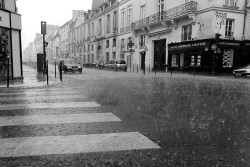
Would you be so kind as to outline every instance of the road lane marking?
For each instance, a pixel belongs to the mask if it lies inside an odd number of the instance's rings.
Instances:
[[[48,101],[51,100],[67,100],[71,99],[69,100],[76,99],[83,99],[88,98],[84,95],[61,95],[56,96],[52,95],[47,96],[41,95],[43,96],[18,96],[4,97],[0,97],[0,101],[8,101],[17,100],[15,101],[20,100],[40,100],[44,99]]]
[[[82,135],[62,136],[32,137],[12,138],[0,139],[0,157],[12,157],[48,155],[63,154],[89,153],[96,152],[121,151],[132,150],[155,149],[160,149],[160,147],[149,139],[138,132],[127,132],[125,133],[120,133],[100,134]]]
[[[53,103],[45,102],[47,103],[42,103],[24,104],[5,104],[0,106],[0,110],[11,110],[28,109],[45,109],[62,108],[76,108],[87,107],[85,108],[92,107],[100,107],[100,105],[95,102],[59,102]]]
[[[29,125],[34,125],[51,124],[55,124],[74,123],[84,123],[103,122],[115,122],[122,121],[112,113],[87,113],[85,114],[68,114],[48,115],[41,115],[21,116],[8,116],[0,117],[0,127],[5,126],[10,126]]]

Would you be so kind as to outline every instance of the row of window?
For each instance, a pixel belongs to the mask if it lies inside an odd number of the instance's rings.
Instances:
[[[234,20],[232,19],[226,19],[225,24],[225,37],[228,38],[233,38],[234,32]],[[182,27],[182,41],[188,41],[192,40],[192,24],[188,24],[190,25],[186,25]]]
[[[122,29],[126,27],[126,25],[130,26],[132,23],[132,6],[128,6],[127,9],[127,17],[125,7],[121,12],[121,27]],[[111,14],[106,15],[106,33],[113,33],[117,31],[117,19],[118,21],[117,11],[113,11],[113,30],[111,30]],[[96,35],[101,36],[102,34],[102,19],[99,19],[97,24],[98,24],[97,28],[95,29],[95,24],[96,23],[92,22],[90,27],[90,25],[86,26],[88,27],[88,36],[94,37],[95,36],[95,32],[94,31],[96,30]],[[192,32],[192,26],[190,25],[186,25],[188,26],[183,26],[182,35],[182,41],[186,41],[191,40]],[[226,29],[225,36],[228,37],[232,37],[233,33],[233,20],[226,20]],[[166,0],[157,0],[156,9],[157,7],[157,12],[161,12],[164,11],[165,1]],[[85,26],[82,30],[78,29],[77,30],[76,35],[74,32],[73,36],[75,36],[78,42],[79,41],[80,34],[87,34],[86,33],[86,28]],[[140,18],[142,19],[146,17],[146,6],[142,4],[140,11]],[[225,5],[228,6],[235,6],[237,2],[238,1],[232,0],[225,0]],[[191,1],[193,0],[185,0],[185,4]],[[83,35],[81,35],[82,38],[84,38]],[[84,32],[79,32],[82,31]]]
[[[188,41],[192,40],[192,24],[189,24],[182,27],[182,41]],[[226,19],[225,28],[225,37],[230,38],[232,38],[234,33],[233,34],[233,30],[234,20],[232,19]],[[139,45],[140,47],[145,46],[145,36],[143,35],[142,34],[139,38]],[[128,45],[125,43],[126,41],[125,39],[121,39],[121,50],[125,50],[125,46],[127,45],[127,49],[128,49]],[[106,48],[109,48],[110,46],[110,40],[106,40]],[[116,39],[114,37],[113,42],[113,47],[116,47],[117,45]],[[133,40],[132,39],[130,36],[127,40],[127,44],[128,43]],[[94,45],[92,43],[91,47],[91,51],[95,50],[94,49]],[[91,46],[87,45],[87,51],[90,51],[90,47]],[[86,51],[86,46],[84,46],[84,54]]]
[[[83,61],[84,65],[86,63],[95,63],[94,60],[94,54],[89,55],[91,54],[86,55],[88,56],[84,55],[83,56]],[[114,52],[113,51],[112,56],[111,58],[109,52],[107,52],[106,55],[106,62],[107,62],[111,59],[116,59],[116,52]],[[121,59],[124,59],[124,56],[121,56]],[[98,56],[97,59],[99,59]]]

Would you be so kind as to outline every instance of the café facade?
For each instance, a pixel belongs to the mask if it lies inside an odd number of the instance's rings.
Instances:
[[[193,71],[208,73],[212,72],[213,69],[217,73],[231,73],[235,69],[246,66],[250,64],[250,40],[242,41],[223,39],[219,39],[217,46],[215,40],[216,39],[203,39],[201,40],[195,40],[176,43],[172,43],[168,44],[168,70],[188,72]]]

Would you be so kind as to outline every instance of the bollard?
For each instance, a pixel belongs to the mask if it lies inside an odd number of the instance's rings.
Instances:
[[[194,79],[195,77],[195,72],[196,68],[195,70],[196,66],[194,63]]]
[[[172,76],[172,66],[170,66],[171,78]]]
[[[55,79],[56,77],[56,59],[55,61]]]
[[[48,58],[46,58],[46,67],[47,79],[47,85],[49,85],[49,81],[48,68]]]
[[[155,63],[155,77],[156,75],[156,61]]]
[[[150,63],[149,65],[149,75],[150,73]]]
[[[131,59],[130,61],[130,73],[131,71]]]
[[[9,89],[9,56],[7,56],[7,86]]]
[[[62,83],[62,66],[63,64],[61,59],[60,64],[59,72],[60,74],[60,79]]]
[[[146,65],[145,67],[145,61],[144,63],[144,67],[143,72],[145,76]]]

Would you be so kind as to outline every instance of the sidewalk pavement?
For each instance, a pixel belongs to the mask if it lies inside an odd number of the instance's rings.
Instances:
[[[47,79],[46,75],[43,75],[43,73],[39,74],[38,75],[37,70],[31,67],[24,65],[23,66],[23,78],[17,79],[10,79],[9,83],[9,87],[28,87],[26,88],[32,87],[36,87],[43,86],[47,85]],[[1,79],[0,82],[0,88],[8,87],[7,86],[7,80],[5,79]],[[55,77],[50,76],[49,77],[49,85],[54,84],[58,81],[54,78]]]

